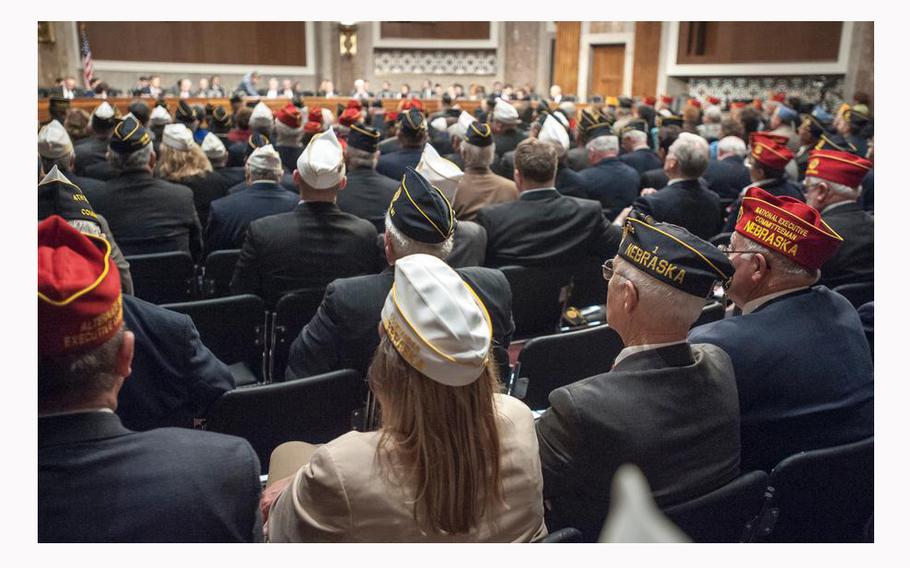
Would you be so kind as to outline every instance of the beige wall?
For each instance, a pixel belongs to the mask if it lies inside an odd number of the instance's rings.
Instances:
[[[77,35],[75,22],[49,22],[55,39],[54,43],[38,43],[38,86],[43,87],[55,86],[54,79],[71,75],[77,78],[77,83],[81,86],[82,82],[81,75],[81,64],[78,50]]]

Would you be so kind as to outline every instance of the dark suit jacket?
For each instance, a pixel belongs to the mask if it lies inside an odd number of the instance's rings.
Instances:
[[[299,193],[298,188],[294,185],[292,175],[285,172],[278,184],[285,190],[298,197]],[[245,181],[245,178],[244,180],[228,188],[227,192],[228,196],[250,188],[250,184]]]
[[[88,412],[38,419],[38,542],[246,542],[262,540],[261,523],[258,507],[260,466],[256,454],[245,440],[231,436],[179,428],[164,428],[138,433],[126,429],[115,414],[103,412]]]
[[[715,346],[679,344],[632,354],[620,361],[610,372],[579,381],[551,392],[549,398],[551,408],[536,422],[544,483],[544,497],[551,505],[546,524],[551,531],[568,526],[578,527],[589,541],[595,541],[607,516],[612,476],[621,464],[630,463],[637,465],[645,475],[658,505],[663,507],[688,500],[711,491],[734,479],[739,474],[739,411],[731,358]]]
[[[568,166],[575,171],[579,172],[591,166],[590,165],[588,153],[586,148],[582,146],[578,146],[568,149],[566,158]]]
[[[357,370],[365,376],[368,367],[379,341],[378,326],[382,309],[394,280],[394,269],[389,267],[379,274],[337,279],[329,285],[322,303],[314,317],[293,342],[290,350],[286,375],[287,380],[348,368]],[[458,269],[458,273],[471,287],[486,306],[492,322],[494,347],[505,355],[514,330],[511,312],[511,288],[501,271],[480,267]]]
[[[464,166],[463,160],[459,152],[447,154],[442,157],[450,161],[463,170]]]
[[[640,176],[636,170],[615,158],[606,158],[579,173],[589,199],[599,201],[608,219],[612,220],[626,207],[632,204],[639,193]]]
[[[615,255],[621,238],[621,230],[607,221],[598,203],[594,201],[563,196],[554,189],[523,192],[517,201],[484,207],[477,214],[475,222],[485,228],[487,235],[486,265],[496,267],[509,265],[542,266],[570,265],[580,262],[588,256],[595,256],[603,261]]]
[[[303,147],[283,146],[274,146],[279,155],[283,166],[286,172],[292,173],[296,168],[297,161],[303,150]]]
[[[101,181],[108,181],[118,176],[119,172],[109,161],[102,161],[87,165],[84,169],[84,175],[88,178]]]
[[[740,157],[730,156],[720,160],[710,160],[707,168],[702,176],[707,183],[709,189],[722,198],[731,199],[736,199],[744,188],[752,184],[749,171]]]
[[[284,292],[300,288],[324,287],[337,278],[373,273],[379,270],[375,227],[369,222],[343,212],[334,203],[312,202],[298,205],[294,211],[262,218],[250,223],[231,283],[233,293],[251,293],[259,295],[272,305]]]
[[[787,196],[795,198],[805,202],[805,198],[800,188],[792,182],[786,179],[780,178],[759,186],[762,189],[775,196]],[[722,232],[733,232],[735,228],[737,216],[742,201],[740,197],[727,208],[727,215]]]
[[[423,147],[419,148],[402,148],[392,153],[384,153],[380,155],[375,171],[400,183],[407,167],[415,168],[418,164],[422,155]]]
[[[572,169],[567,165],[565,160],[560,160],[558,164],[555,182],[556,189],[562,194],[567,196],[587,199],[589,198],[585,190],[584,181],[581,174]]]
[[[378,149],[382,155],[387,154],[398,152],[401,148],[400,144],[397,137],[392,137],[381,141],[378,145]]]
[[[647,171],[658,168],[662,168],[662,162],[660,158],[654,151],[649,148],[644,148],[620,155],[619,159],[624,163],[635,169],[640,175]]]
[[[192,190],[185,186],[171,183],[154,177],[147,170],[125,171],[88,197],[94,209],[106,217],[118,243],[126,256],[130,255],[174,251],[187,251],[196,258],[200,255],[202,246],[200,223],[194,207]]]
[[[722,221],[722,211],[719,197],[704,186],[700,180],[684,180],[669,185],[655,193],[638,197],[633,204],[634,209],[652,217],[659,222],[666,222],[683,227],[702,239],[708,239],[719,232]]]
[[[649,170],[640,175],[640,189],[650,188],[657,189],[662,189],[668,185],[669,179],[662,167],[650,170]]]
[[[454,233],[452,251],[446,259],[447,264],[455,268],[475,266],[483,266],[486,254],[487,238],[486,230],[476,222],[470,221],[458,221]]]
[[[242,183],[245,181],[245,167],[223,167],[217,168],[214,171],[230,182],[229,188]]]
[[[870,212],[874,211],[874,168],[865,176],[861,185],[862,187],[862,193],[860,198],[860,202],[863,209]]]
[[[507,152],[514,151],[518,144],[528,136],[517,129],[510,129],[498,134],[494,134],[495,152],[496,156],[501,156]]]
[[[225,196],[228,190],[233,184],[230,179],[226,178],[215,171],[212,172],[198,175],[183,179],[176,183],[189,187],[193,191],[194,203],[201,226],[205,227],[208,220],[210,206],[211,202]]]
[[[101,188],[104,184],[103,180],[87,177],[79,176],[71,172],[63,172],[67,179],[80,188],[87,196]]]
[[[254,220],[271,215],[293,211],[299,202],[299,198],[278,185],[267,181],[261,181],[252,183],[249,189],[225,196],[212,202],[210,214],[204,233],[205,255],[216,250],[241,248],[249,224]]]
[[[694,328],[688,338],[693,343],[711,343],[724,349],[733,361],[740,402],[742,437],[742,466],[744,470],[759,468],[768,471],[783,459],[801,451],[833,446],[863,439],[873,434],[873,370],[869,349],[857,311],[845,298],[823,286],[818,286],[773,299],[749,314],[724,319]]]
[[[820,217],[843,238],[843,242],[834,255],[821,268],[822,275],[818,283],[832,288],[841,284],[874,280],[874,219],[855,202],[849,202],[823,212]]]
[[[135,334],[135,349],[131,375],[126,379],[120,392],[117,412],[126,427],[138,431],[167,426],[193,427],[193,418],[203,417],[211,406],[222,394],[235,388],[235,382],[227,365],[220,361],[201,341],[197,329],[189,316],[168,310],[132,296],[123,296],[124,320],[127,328]]]
[[[371,168],[355,168],[347,171],[347,186],[338,193],[337,200],[338,207],[343,211],[369,221],[376,227],[377,232],[381,233],[385,232],[385,217],[390,205],[393,196],[400,184],[400,179],[396,181],[378,173]]]
[[[75,172],[80,175],[85,175],[85,168],[92,164],[107,161],[106,155],[108,148],[109,138],[101,138],[91,135],[74,143],[75,161]]]

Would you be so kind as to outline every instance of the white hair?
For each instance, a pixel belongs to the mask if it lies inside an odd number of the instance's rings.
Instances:
[[[825,183],[835,196],[846,199],[855,200],[858,198],[861,192],[859,188],[852,188],[846,185],[834,182],[814,176],[806,176],[805,180],[807,185],[815,185],[819,183]]]
[[[602,135],[604,136],[599,136],[587,142],[586,149],[590,152],[609,154],[617,154],[619,150],[619,146],[618,137],[611,135]]]
[[[744,158],[747,153],[745,142],[740,137],[734,136],[728,136],[721,139],[718,143],[717,149],[718,155],[734,155],[740,158]]]
[[[722,113],[721,108],[715,105],[707,107],[704,112],[703,118],[705,123],[720,123],[722,119]]]
[[[736,245],[737,250],[744,252],[760,253],[769,257],[772,271],[786,278],[791,277],[798,277],[801,279],[817,279],[820,271],[807,268],[797,264],[780,254],[748,238],[740,236],[738,240],[740,244]]]
[[[150,143],[142,148],[130,153],[122,154],[112,150],[108,150],[108,160],[116,170],[121,171],[140,169],[147,167],[154,149]]]
[[[680,172],[684,177],[692,178],[696,178],[702,175],[708,164],[709,158],[709,147],[705,139],[695,134],[684,132],[678,136],[676,141],[669,148],[668,155],[673,157],[679,162]]]
[[[463,160],[464,169],[471,167],[488,167],[492,164],[495,154],[495,146],[492,144],[482,147],[476,146],[467,142],[463,142],[460,146],[460,150]]]
[[[414,254],[427,254],[445,260],[452,251],[454,244],[454,234],[441,243],[424,243],[413,239],[400,232],[396,226],[392,223],[390,215],[387,213],[385,219],[386,234],[389,236],[393,255],[398,259]]]
[[[275,169],[252,167],[247,162],[246,167],[246,171],[249,173],[250,181],[269,180],[277,183],[281,180],[283,173],[283,168],[280,166]]]
[[[705,304],[705,299],[682,291],[653,277],[638,269],[620,257],[614,259],[615,267],[615,272],[633,283],[638,291],[640,300],[649,308],[643,313],[652,313],[662,321],[667,323],[669,328],[688,327],[698,319]]]
[[[636,129],[632,129],[623,134],[623,139],[630,139],[634,145],[638,145],[647,144],[647,134],[640,130]]]
[[[345,154],[347,161],[348,167],[352,169],[360,167],[368,167],[374,170],[379,156],[379,151],[371,153],[360,149],[349,146],[346,147]]]

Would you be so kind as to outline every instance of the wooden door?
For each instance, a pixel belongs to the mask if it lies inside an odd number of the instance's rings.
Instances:
[[[598,94],[605,97],[623,95],[624,62],[625,58],[625,44],[617,45],[592,45],[591,70],[588,91],[588,96]]]

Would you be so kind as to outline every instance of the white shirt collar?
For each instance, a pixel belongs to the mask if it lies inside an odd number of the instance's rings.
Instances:
[[[742,308],[743,315],[749,314],[773,299],[796,291],[807,289],[811,286],[799,286],[801,287],[790,288],[782,290],[756,298],[746,303]]]
[[[85,409],[81,409],[72,411],[68,411],[53,413],[44,413],[46,414],[39,413],[38,418],[54,417],[72,415],[78,414],[99,412],[106,413],[114,414],[113,410],[105,407],[103,408]]]
[[[828,205],[822,209],[821,213],[824,213],[832,209],[852,203],[853,202],[846,200],[848,201],[842,201],[838,202]]]
[[[697,178],[674,178],[676,179],[669,180],[667,184],[668,186],[679,182],[695,180]]]
[[[740,193],[740,197],[743,197],[748,189],[751,187],[761,187],[766,185],[774,181],[772,178],[768,178],[755,182],[753,182],[743,188]]]
[[[521,192],[521,195],[526,195],[531,194],[535,192],[552,191],[558,191],[553,187],[550,187],[546,188],[537,188]]]
[[[646,351],[665,347],[674,345],[687,343],[686,339],[676,341],[654,344],[645,344],[626,347],[620,351],[614,362],[614,367],[620,363],[624,359],[634,354]]]

